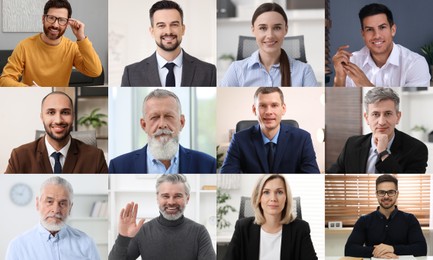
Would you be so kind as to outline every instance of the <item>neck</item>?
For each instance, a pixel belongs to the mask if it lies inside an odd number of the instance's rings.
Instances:
[[[61,41],[61,37],[55,40],[52,40],[47,37],[44,33],[41,33],[40,36],[43,42],[47,44],[48,45],[55,46],[59,45]]]
[[[395,206],[394,206],[388,209],[386,209],[382,207],[379,208],[379,212],[381,212],[388,220],[391,214],[395,209]]]
[[[48,134],[47,137],[47,139],[49,144],[57,151],[59,151],[67,144],[71,137],[69,136],[63,140],[58,140],[60,141],[51,138]]]
[[[278,64],[279,62],[281,51],[281,49],[280,48],[277,52],[269,53],[259,50],[259,57],[260,61],[265,67],[268,72],[269,72],[270,68],[275,64]]]
[[[263,230],[267,232],[268,233],[276,233],[280,231],[282,227],[282,224],[280,223],[281,219],[281,215],[265,215],[266,222],[262,225]]]
[[[385,65],[392,51],[393,46],[390,51],[386,53],[377,55],[375,55],[371,53],[370,54],[377,67],[381,68],[384,64]]]
[[[158,47],[157,50],[158,54],[166,60],[168,61],[172,61],[179,55],[181,51],[181,47],[180,46],[175,49],[176,50],[170,51],[166,51]]]
[[[168,169],[171,165],[171,160],[159,160],[160,162],[164,164],[165,168]]]
[[[270,140],[272,140],[278,132],[280,128],[280,125],[277,125],[279,126],[273,129],[266,129],[265,127],[261,127],[261,130],[264,135]]]

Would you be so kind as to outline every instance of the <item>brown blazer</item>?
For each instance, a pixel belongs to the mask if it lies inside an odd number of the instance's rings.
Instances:
[[[45,135],[33,142],[26,144],[14,149],[13,150],[5,173],[54,173],[49,160],[47,149],[45,143]],[[63,173],[108,173],[108,170],[103,151],[93,146],[84,143],[71,137],[71,143],[63,168]]]

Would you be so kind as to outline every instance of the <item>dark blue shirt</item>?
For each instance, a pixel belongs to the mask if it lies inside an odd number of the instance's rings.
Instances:
[[[413,214],[398,211],[397,206],[388,219],[380,212],[378,206],[377,210],[367,215],[361,216],[356,223],[350,236],[349,237],[345,246],[345,256],[360,257],[372,257],[374,246],[383,243],[394,247],[394,253],[398,255],[404,255],[425,256],[427,253],[427,245],[420,226],[419,222]]]

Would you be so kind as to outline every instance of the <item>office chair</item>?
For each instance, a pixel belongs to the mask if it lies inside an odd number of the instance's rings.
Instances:
[[[251,198],[249,197],[241,196],[241,200],[239,212],[239,219],[250,217],[254,216],[254,210],[251,204]],[[300,197],[293,197],[293,201],[292,205],[293,209],[296,209],[296,216],[298,219],[302,219],[302,213],[301,208]]]
[[[71,131],[71,134],[72,138],[82,141],[82,142],[92,146],[97,147],[96,132],[95,130],[91,130],[87,131]],[[45,131],[43,130],[36,130],[35,139],[35,140],[41,137],[45,134]]]
[[[104,85],[104,68],[102,68],[102,72],[100,76],[96,77],[90,77],[83,74],[74,68],[71,73],[69,84],[70,87],[76,87],[91,86]]]
[[[3,67],[4,68],[8,61],[8,59],[12,53],[14,51],[12,50],[0,50],[0,75],[3,71]]]
[[[282,47],[284,49],[288,56],[297,60],[307,63],[304,42],[304,38],[303,34],[298,36],[293,36],[285,37]],[[241,60],[246,58],[250,56],[253,52],[257,50],[258,48],[255,37],[245,36],[239,36],[238,50],[237,55],[237,60]]]
[[[258,122],[257,120],[240,120],[236,125],[236,132],[238,132],[242,130],[250,128],[250,127],[255,125],[259,123]],[[290,119],[286,120],[281,120],[281,123],[284,124],[289,125],[294,127],[299,128],[299,125],[297,121],[295,120]]]

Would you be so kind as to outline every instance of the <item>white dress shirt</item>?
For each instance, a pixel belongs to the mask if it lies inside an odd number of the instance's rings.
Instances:
[[[174,69],[173,70],[175,77],[175,87],[180,87],[181,85],[182,75],[183,55],[183,50],[181,50],[181,51],[177,57],[172,61],[168,61],[166,60],[156,52],[156,55],[158,66],[159,75],[161,83],[162,86],[166,86],[166,78],[168,73],[168,69],[165,67],[166,63],[170,62],[175,63]]]
[[[50,161],[51,167],[53,169],[53,173],[54,171],[55,160],[53,156],[51,156],[53,152],[60,152],[61,154],[60,158],[59,159],[63,170],[63,168],[65,163],[65,159],[68,153],[69,148],[71,144],[71,137],[68,142],[61,150],[57,151],[50,145],[47,139],[47,135],[45,135],[45,144],[47,149],[48,155],[48,157]]]

